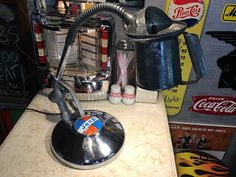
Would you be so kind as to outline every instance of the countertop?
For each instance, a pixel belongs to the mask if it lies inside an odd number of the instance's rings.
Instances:
[[[62,164],[55,159],[50,149],[50,141],[53,128],[60,119],[59,116],[42,114],[32,111],[25,111],[6,139],[0,147],[0,177],[176,177],[177,175],[167,118],[166,112],[162,95],[160,95],[157,104],[137,103],[133,105],[125,105],[121,103],[116,105],[112,105],[107,100],[99,101],[85,101],[81,102],[84,109],[94,109],[104,111],[109,113],[116,117],[121,123],[125,130],[125,144],[119,156],[111,163],[103,167],[91,170],[81,170],[73,169]],[[49,112],[59,113],[57,106],[48,100],[46,90],[37,94],[28,107],[39,110]]]

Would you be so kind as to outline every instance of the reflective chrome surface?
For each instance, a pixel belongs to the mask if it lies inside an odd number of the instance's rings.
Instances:
[[[77,119],[72,117],[73,123],[73,129],[67,125],[62,121],[59,122],[54,129],[52,135],[51,148],[53,153],[59,161],[73,168],[82,169],[92,169],[100,167],[105,165],[109,163],[115,159],[119,154],[123,146],[124,142],[124,130],[120,122],[116,118],[109,114],[101,111],[85,111],[85,116]],[[76,117],[76,113],[74,116]]]
[[[89,78],[91,77],[87,77],[77,76],[79,77],[74,77],[75,81],[75,90],[80,93],[92,93],[98,91],[100,91],[102,87],[103,84],[101,80],[97,80],[96,78],[94,79]]]

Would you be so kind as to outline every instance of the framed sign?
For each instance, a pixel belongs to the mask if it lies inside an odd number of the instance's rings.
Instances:
[[[37,83],[36,64],[33,53],[33,48],[30,23],[28,15],[27,2],[26,0],[18,1],[20,0],[0,0],[0,108],[12,107],[27,105],[30,99],[34,97],[34,96],[37,91],[38,84]]]

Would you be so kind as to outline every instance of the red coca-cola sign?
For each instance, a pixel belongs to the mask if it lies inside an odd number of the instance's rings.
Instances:
[[[236,97],[217,96],[193,96],[192,98],[194,103],[193,104],[190,109],[192,111],[204,114],[217,115],[227,115],[225,116],[232,115],[236,115]]]

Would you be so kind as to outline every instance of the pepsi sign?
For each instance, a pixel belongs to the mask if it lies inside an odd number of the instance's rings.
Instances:
[[[182,21],[186,23],[187,25],[187,27],[191,27],[198,23],[201,19],[204,13],[204,4],[203,0],[173,0],[170,5],[168,11],[168,16],[173,20]]]

